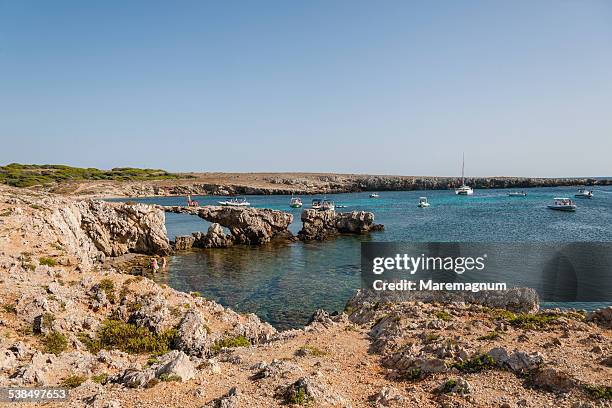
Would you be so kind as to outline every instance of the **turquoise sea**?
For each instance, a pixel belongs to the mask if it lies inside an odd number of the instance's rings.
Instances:
[[[476,190],[473,196],[456,196],[452,190],[391,192],[380,192],[380,199],[369,198],[369,193],[332,194],[326,197],[346,207],[337,211],[365,210],[374,212],[376,221],[385,225],[385,231],[361,236],[343,236],[322,242],[270,244],[259,247],[238,246],[226,249],[195,250],[178,254],[170,258],[168,271],[154,278],[179,290],[198,291],[203,295],[241,312],[252,312],[281,329],[303,325],[315,309],[342,310],[346,301],[360,285],[360,241],[365,240],[384,242],[410,241],[473,242],[526,242],[581,241],[612,242],[612,186],[594,188],[594,199],[577,199],[578,209],[575,213],[552,211],[545,207],[555,197],[573,197],[577,188],[527,188],[528,197],[508,197],[505,189]],[[170,213],[165,215],[168,234],[171,240],[177,235],[186,235],[196,231],[205,231],[210,224],[196,217]],[[246,196],[253,207],[277,209],[293,213],[295,218],[290,228],[295,234],[301,228],[300,209],[289,209],[289,196]],[[185,205],[186,197],[131,198],[135,201],[168,205]],[[199,196],[194,198],[202,205],[215,204],[223,197]],[[432,206],[423,210],[416,206],[419,196],[427,196]],[[302,196],[306,209],[311,199],[319,196]]]

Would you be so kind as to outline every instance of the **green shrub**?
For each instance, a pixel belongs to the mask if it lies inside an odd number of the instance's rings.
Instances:
[[[286,396],[287,403],[298,405],[304,405],[309,403],[313,400],[306,393],[304,387],[295,387],[288,392]]]
[[[91,377],[91,380],[96,383],[101,384],[107,383],[106,382],[107,380],[109,375],[106,373],[100,373],[102,374],[95,375]]]
[[[101,326],[94,339],[84,334],[79,335],[79,339],[86,347],[90,352],[95,353],[102,349],[117,349],[131,354],[148,353],[163,354],[170,350],[177,333],[174,328],[165,331],[159,334],[153,333],[146,328],[137,326],[133,324],[118,320],[108,319]]]
[[[451,368],[455,368],[461,372],[466,373],[477,373],[485,370],[492,369],[498,367],[494,360],[490,355],[486,354],[482,354],[474,357],[472,359],[461,362],[452,363]]]
[[[42,257],[40,258],[39,259],[39,263],[40,265],[44,265],[52,267],[57,266],[58,262],[54,259],[49,257]]]
[[[477,338],[479,340],[495,340],[499,338],[501,338],[501,334],[494,330],[484,335]]]
[[[325,356],[327,353],[312,345],[307,344],[299,348],[297,352],[299,353],[301,352],[305,354],[309,354],[315,357],[318,357]]]
[[[182,380],[183,379],[179,376],[174,374],[170,375],[166,373],[162,373],[164,374],[159,375],[159,380],[166,382],[171,382],[176,381],[181,382]]]
[[[68,343],[64,335],[56,331],[52,331],[45,336],[42,340],[45,352],[50,353],[57,355],[64,351],[68,347]]]
[[[448,321],[452,320],[452,316],[446,311],[439,311],[435,313],[435,317],[439,319],[444,321]]]
[[[202,297],[201,293],[198,291],[194,291],[190,293],[191,296],[195,298]]]
[[[69,377],[68,377],[63,380],[62,379],[61,386],[62,386],[66,388],[75,388],[81,385],[87,378],[83,376],[73,375]]]
[[[411,381],[417,380],[423,377],[422,369],[417,367],[409,370],[401,377],[406,380]]]
[[[214,344],[211,349],[215,354],[219,353],[223,348],[247,347],[252,345],[251,341],[244,336],[239,336],[221,339]]]
[[[439,388],[440,392],[445,394],[449,393],[454,389],[457,384],[457,381],[453,379],[449,379]]]
[[[584,388],[585,390],[592,398],[606,400],[612,400],[612,387],[610,386],[589,385],[585,385]]]
[[[17,314],[16,308],[16,305],[10,304],[5,304],[2,306],[2,310],[7,313]]]
[[[115,294],[115,287],[114,283],[111,279],[105,278],[100,281],[98,285],[100,289],[104,292],[107,298],[111,303],[115,303],[116,299]]]
[[[557,320],[558,316],[549,314],[532,314],[522,313],[517,315],[508,321],[509,324],[516,327],[526,329],[543,328]]]

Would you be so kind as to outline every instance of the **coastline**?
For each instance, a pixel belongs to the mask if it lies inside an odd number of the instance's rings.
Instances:
[[[378,191],[448,190],[459,186],[460,180],[456,177],[373,175],[322,173],[187,173],[182,175],[189,178],[180,178],[168,180],[133,181],[73,181],[55,185],[39,186],[30,189],[72,196],[110,199],[114,198],[200,195],[226,196],[231,195],[307,195]],[[476,189],[511,188],[524,189],[534,187],[582,186],[601,186],[612,185],[612,179],[594,177],[564,178],[514,177],[497,176],[493,177],[466,177],[466,183]]]

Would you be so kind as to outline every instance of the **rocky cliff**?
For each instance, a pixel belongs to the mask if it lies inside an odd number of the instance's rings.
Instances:
[[[22,194],[22,190],[2,186],[0,190],[0,202],[12,207],[8,212],[17,226],[6,244],[28,246],[39,241],[50,240],[57,241],[64,255],[64,261],[90,266],[97,261],[101,261],[108,256],[117,256],[132,252],[151,254],[167,254],[170,248],[166,233],[164,212],[158,208],[142,204],[114,203],[90,200],[73,200],[50,194]],[[35,236],[30,235],[35,230]]]
[[[261,209],[246,207],[230,207],[218,206],[188,207],[173,206],[171,207],[160,207],[168,212],[192,214],[197,216],[210,222],[218,224],[229,229],[235,243],[242,244],[250,244],[254,245],[266,243],[276,237],[290,238],[293,235],[288,231],[288,227],[291,223],[293,219],[293,215],[282,211],[267,209]],[[219,231],[212,231],[218,239]],[[213,237],[210,238],[214,241],[220,240]]]
[[[301,219],[304,225],[297,236],[302,240],[322,240],[330,236],[340,233],[363,233],[373,231],[381,230],[385,227],[379,224],[374,224],[374,213],[362,211],[342,212],[337,212],[333,210],[329,210],[323,211],[311,209],[307,209],[302,212]]]

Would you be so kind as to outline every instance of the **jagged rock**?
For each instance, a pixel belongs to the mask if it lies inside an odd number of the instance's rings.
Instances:
[[[546,368],[537,372],[531,376],[531,383],[535,386],[551,392],[555,392],[566,393],[572,390],[576,385],[576,381],[566,373],[557,370],[553,368]]]
[[[15,343],[8,349],[14,354],[17,359],[22,359],[29,355],[31,351],[29,347],[23,342],[19,341]]]
[[[236,408],[239,406],[240,394],[236,387],[232,387],[227,394],[212,401],[205,405],[203,408]]]
[[[249,339],[253,343],[263,343],[268,341],[277,333],[276,329],[267,322],[262,322],[255,314],[251,313],[245,316],[246,321],[237,323],[232,330],[232,333],[237,336],[243,336]]]
[[[201,248],[225,248],[230,246],[234,244],[234,239],[231,234],[227,235],[220,224],[216,223],[212,223],[209,227],[206,234],[199,232],[193,234],[195,241],[194,246]]]
[[[39,352],[35,352],[30,363],[18,369],[15,377],[19,378],[26,384],[36,384],[45,385],[48,381],[47,373],[57,358],[51,354],[46,354]]]
[[[314,403],[318,405],[326,404],[339,405],[346,403],[345,398],[329,391],[321,382],[309,377],[302,377],[287,387],[283,395],[285,401],[289,403],[296,403],[300,404],[309,403]]]
[[[196,215],[210,222],[219,224],[229,229],[235,243],[241,244],[254,245],[265,243],[276,237],[282,237],[289,238],[293,235],[287,230],[293,219],[293,215],[288,213],[276,210],[244,207],[208,206],[193,208],[195,207],[162,207],[165,211],[172,212]],[[218,237],[218,228],[214,235]]]
[[[487,354],[492,357],[496,364],[502,367],[507,367],[512,371],[519,373],[523,373],[538,368],[544,361],[544,356],[537,352],[529,354],[527,352],[515,350],[512,354],[508,354],[507,350],[502,347],[498,347],[489,351]]]
[[[371,400],[378,406],[386,407],[390,406],[395,403],[402,403],[405,399],[398,391],[397,389],[390,387],[384,387],[381,391],[372,397],[371,396]]]
[[[82,230],[92,241],[96,248],[107,256],[116,256],[132,252],[152,254],[168,254],[170,249],[166,233],[164,213],[158,207],[142,204],[114,203],[90,200],[86,200],[76,203],[80,211],[80,226]]]
[[[176,236],[175,239],[174,249],[178,251],[181,250],[187,250],[191,249],[196,239],[195,237],[191,236]]]
[[[137,325],[141,327],[145,327],[155,333],[160,333],[169,327],[170,313],[167,302],[163,295],[159,294],[155,294],[141,298],[140,303],[141,307],[130,315],[129,322]]]
[[[380,291],[358,290],[352,298],[347,302],[346,309],[351,310],[350,321],[361,324],[376,318],[376,304],[399,304],[407,302],[441,303],[448,304],[476,304],[492,308],[506,309],[516,312],[530,313],[539,310],[539,298],[536,291],[530,288],[514,288],[504,291],[461,292],[456,293],[437,291]]]
[[[173,350],[159,358],[160,365],[155,372],[156,377],[160,377],[164,375],[169,376],[176,376],[180,377],[182,381],[187,381],[195,377],[197,373],[197,369],[186,354],[181,351]]]
[[[339,213],[333,210],[329,210],[323,211],[311,209],[307,209],[302,212],[301,218],[303,226],[298,235],[301,240],[324,240],[329,236],[341,233],[362,233],[370,231],[383,229],[383,226],[374,224],[374,214],[370,212],[358,211]]]
[[[288,361],[278,360],[274,360],[269,364],[262,362],[255,367],[258,371],[250,378],[253,380],[257,380],[265,378],[284,378],[296,373],[301,373],[302,369],[297,365]]]
[[[17,363],[17,359],[14,353],[9,349],[5,349],[5,350],[0,351],[0,372],[6,371],[10,371],[14,368]]]
[[[473,392],[473,388],[469,382],[461,377],[457,379],[448,379],[438,387],[438,391],[442,393],[449,394],[456,394],[461,396],[465,396]]]
[[[587,317],[587,321],[591,321],[596,323],[601,326],[607,328],[612,328],[612,306],[609,307],[598,309],[590,313]]]
[[[132,388],[141,388],[147,386],[151,380],[155,378],[155,370],[153,369],[140,370],[136,369],[126,369],[126,370],[113,376],[109,377],[107,381],[124,385],[125,387]]]
[[[175,341],[176,348],[183,351],[189,355],[198,356],[203,356],[207,354],[210,345],[208,339],[209,329],[201,313],[194,309],[190,309],[186,313],[179,324]]]

